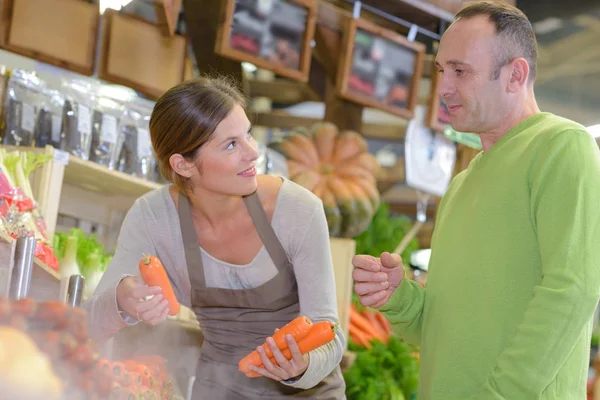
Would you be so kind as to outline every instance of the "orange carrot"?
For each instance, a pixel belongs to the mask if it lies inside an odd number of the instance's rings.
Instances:
[[[392,332],[392,330],[391,325],[389,321],[381,312],[377,312],[375,315],[378,320],[379,320],[380,324],[385,330],[386,334],[389,336]]]
[[[161,287],[163,298],[167,300],[169,305],[169,315],[174,316],[178,314],[180,309],[180,306],[174,293],[168,277],[164,268],[160,260],[156,256],[148,255],[144,255],[139,263],[139,269],[142,277],[145,283],[150,286],[156,286]]]
[[[275,333],[272,337],[277,347],[281,350],[287,348],[287,342],[285,337],[289,334],[297,341],[298,341],[307,336],[313,325],[312,321],[307,316],[299,316],[287,324]],[[251,365],[260,365],[262,362],[259,354],[257,350],[255,350],[238,362],[238,367],[243,373],[252,372],[247,368]],[[270,345],[265,342],[262,346],[268,358],[273,355]]]
[[[380,335],[383,339],[384,344],[388,342],[388,335],[385,329],[377,318],[375,312],[371,312],[365,309],[364,309],[362,313],[360,314],[362,315],[368,320],[373,327]]]
[[[307,336],[302,339],[297,343],[301,354],[305,354],[330,342],[335,338],[335,334],[338,326],[328,321],[320,321],[314,324]],[[284,357],[288,360],[292,358],[291,351],[287,347],[282,352]]]
[[[356,344],[362,345],[363,346],[369,349],[371,348],[370,341],[371,338],[363,331],[362,331],[355,326],[351,324],[350,326],[349,324],[349,332],[351,335],[352,340],[356,342]]]
[[[320,322],[314,323],[307,336],[297,342],[300,351],[303,355],[330,342],[335,338],[335,333],[338,326],[328,321],[318,321]],[[290,349],[286,347],[282,352],[282,354],[286,359],[290,360],[292,356]],[[249,371],[245,373],[247,377],[252,378],[262,376],[262,375]],[[277,366],[278,364],[274,357],[270,357],[270,362]],[[256,367],[263,368],[264,366],[261,361]]]
[[[352,306],[350,309],[350,323],[355,325],[360,329],[364,331],[371,336],[384,342],[385,338],[378,332],[366,318],[361,315]]]

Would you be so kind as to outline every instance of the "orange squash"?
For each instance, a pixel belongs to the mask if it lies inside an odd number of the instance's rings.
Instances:
[[[282,139],[269,145],[269,146],[286,156],[289,179],[314,192],[323,202],[331,237],[355,237],[366,230],[379,206],[380,197],[375,180],[380,167],[375,157],[369,153],[367,143],[361,135],[352,131],[340,132],[334,124],[327,122],[321,122],[313,125],[310,131],[304,128],[298,128]]]

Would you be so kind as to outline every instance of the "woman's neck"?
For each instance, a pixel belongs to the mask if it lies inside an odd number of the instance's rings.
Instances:
[[[212,192],[194,189],[194,191],[188,194],[190,200],[192,217],[198,221],[204,221],[210,225],[213,229],[225,223],[233,220],[243,205],[243,198],[239,196],[223,195]]]

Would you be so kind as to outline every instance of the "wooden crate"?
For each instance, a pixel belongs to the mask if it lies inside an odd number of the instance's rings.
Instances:
[[[107,81],[130,87],[153,98],[158,98],[167,90],[183,81],[185,70],[185,60],[187,51],[187,39],[179,34],[168,37],[164,37],[159,26],[131,15],[121,14],[108,9],[105,14],[101,51],[101,58],[99,62],[99,77]]]
[[[335,278],[338,312],[340,323],[340,328],[344,333],[345,337],[348,338],[349,316],[349,311],[352,299],[353,288],[352,269],[352,259],[355,254],[356,243],[353,239],[331,238],[330,242]]]
[[[92,75],[94,70],[94,63],[98,33],[99,13],[98,4],[94,4],[81,0],[3,0],[0,16],[0,46],[12,52],[86,75]]]

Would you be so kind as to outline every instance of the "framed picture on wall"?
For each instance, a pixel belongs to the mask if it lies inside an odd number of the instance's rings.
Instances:
[[[317,5],[316,0],[225,0],[223,4],[222,21],[219,25],[215,49],[216,53],[236,61],[252,63],[258,67],[272,71],[279,75],[302,82],[308,82],[311,57],[311,44],[315,32]]]
[[[336,85],[336,89],[339,96],[367,107],[378,108],[407,119],[411,119],[417,102],[418,90],[422,72],[424,55],[426,48],[424,44],[410,41],[405,37],[393,31],[383,28],[363,19],[349,19],[343,42],[341,60]]]
[[[436,131],[443,132],[446,126],[450,125],[450,117],[447,106],[438,92],[439,80],[439,74],[436,67],[434,65],[431,78],[431,85],[430,100],[428,106],[428,112],[426,120],[427,126]]]

